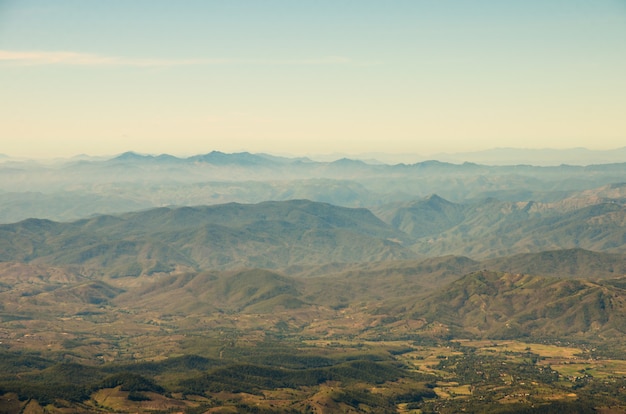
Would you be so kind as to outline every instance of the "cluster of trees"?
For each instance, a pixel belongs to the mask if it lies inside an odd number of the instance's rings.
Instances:
[[[313,386],[329,381],[336,381],[346,384],[358,382],[377,384],[387,381],[393,381],[408,374],[402,369],[388,362],[378,362],[366,360],[357,360],[344,362],[330,366],[299,369],[291,369],[253,364],[237,364],[215,369],[201,375],[181,381],[179,385],[179,392],[202,395],[208,392],[230,391],[235,392],[257,393],[265,389],[288,388],[297,388],[303,386]]]
[[[469,352],[462,355],[456,355],[440,360],[437,368],[441,370],[447,370],[453,372],[460,383],[477,385],[481,384],[502,382],[501,378],[514,382],[535,381],[547,384],[551,384],[559,380],[559,374],[548,366],[535,364],[538,360],[538,355],[534,354],[526,354],[530,358],[525,358],[523,362],[513,362],[500,355],[486,355]]]
[[[406,390],[394,396],[375,395],[352,386],[359,384],[379,384],[412,375],[393,359],[375,355],[363,354],[361,359],[356,355],[345,355],[337,359],[316,355],[282,352],[272,355],[270,349],[262,345],[251,352],[257,359],[256,363],[245,362],[248,358],[243,358],[243,362],[226,362],[193,355],[167,359],[162,361],[127,364],[106,364],[98,366],[87,366],[79,364],[53,361],[33,354],[10,353],[0,360],[0,394],[11,392],[16,393],[21,400],[34,399],[44,406],[61,400],[78,403],[86,400],[98,389],[119,387],[123,391],[129,392],[128,399],[134,401],[147,401],[149,392],[167,395],[174,393],[205,395],[220,391],[256,393],[269,389],[313,386],[329,381],[336,381],[341,384],[333,398],[340,402],[350,405],[366,404],[376,406],[390,406],[399,402],[412,402],[436,396],[428,386],[411,390]],[[162,385],[152,378],[167,376],[171,379]]]

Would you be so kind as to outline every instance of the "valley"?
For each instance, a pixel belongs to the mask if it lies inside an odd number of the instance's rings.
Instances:
[[[324,277],[310,274],[316,269],[301,268],[301,273],[290,275],[259,269],[189,272],[177,274],[158,273],[134,277],[87,277],[67,268],[2,262],[3,283],[0,334],[2,406],[9,412],[80,412],[291,412],[457,412],[461,410],[488,412],[524,412],[532,407],[543,407],[544,412],[587,412],[600,406],[619,413],[626,379],[626,363],[623,359],[625,276],[584,280],[573,278],[524,275],[482,270],[488,263],[452,256],[423,260],[384,262],[346,266]],[[562,251],[562,257],[571,257],[574,252]],[[593,257],[599,253],[580,252]]]
[[[312,413],[469,413],[626,413],[626,347],[626,187],[618,181],[623,165],[556,167],[458,165],[435,162],[390,166],[347,160],[328,163],[245,154],[211,154],[184,159],[126,154],[114,159],[53,166],[0,165],[0,174],[13,174],[15,181],[4,180],[0,217],[34,213],[20,203],[43,209],[42,200],[50,202],[49,216],[33,216],[0,225],[0,410],[7,413]],[[102,198],[93,198],[80,181],[68,193],[68,178],[82,173]]]
[[[470,1],[118,0],[0,0],[0,414],[626,414],[626,1]]]

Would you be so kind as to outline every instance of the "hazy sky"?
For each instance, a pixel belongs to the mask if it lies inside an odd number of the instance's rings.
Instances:
[[[114,154],[129,150],[145,153],[187,155],[215,150],[305,154],[343,152],[427,153],[466,151],[498,147],[610,149],[626,145],[626,0],[526,0],[522,1],[438,0],[301,0],[105,0],[0,0],[0,153],[18,156],[56,156]]]

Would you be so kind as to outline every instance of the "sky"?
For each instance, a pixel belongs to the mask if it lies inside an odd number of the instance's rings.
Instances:
[[[66,157],[78,154],[109,155],[129,151],[151,154],[191,155],[216,150],[227,152],[245,151],[295,155],[342,153],[424,154],[476,151],[497,147],[609,149],[626,146],[626,0],[527,0],[523,1],[479,0],[176,0],[0,0],[0,153],[23,157]]]

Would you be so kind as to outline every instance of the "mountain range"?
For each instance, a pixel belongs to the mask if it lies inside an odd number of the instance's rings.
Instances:
[[[203,207],[162,208],[114,216],[100,216],[68,223],[61,223],[38,219],[30,219],[17,223],[0,226],[0,260],[53,264],[80,265],[87,271],[122,276],[195,269],[250,267],[278,268],[296,264],[309,264],[323,262],[356,262],[407,258],[413,255],[402,244],[406,236],[383,222],[366,209],[351,209],[302,200],[280,202],[266,202],[254,205],[231,204]]]
[[[5,317],[13,318],[16,310],[43,306],[61,313],[95,312],[106,315],[118,306],[142,314],[149,312],[180,315],[188,322],[218,313],[274,314],[267,328],[281,323],[305,334],[318,334],[342,312],[348,312],[361,336],[406,335],[413,329],[428,335],[447,335],[486,338],[556,337],[587,338],[595,334],[615,338],[626,332],[624,290],[626,286],[625,207],[616,202],[607,203],[602,197],[586,205],[519,203],[489,199],[483,202],[453,203],[435,195],[413,202],[381,206],[376,215],[367,209],[342,207],[304,200],[153,209],[116,215],[103,215],[71,222],[29,219],[17,223],[0,225],[0,256]],[[327,323],[311,325],[311,314]],[[597,251],[580,248],[591,244]],[[113,313],[105,318],[119,319]]]
[[[167,156],[150,157],[129,153],[112,160],[77,160],[75,165],[5,165],[0,174],[13,174],[15,191],[2,193],[0,216],[23,215],[38,211],[72,217],[65,220],[35,217],[0,225],[0,411],[13,413],[74,412],[350,412],[522,412],[540,407],[557,412],[592,412],[592,407],[612,410],[622,400],[626,319],[626,185],[619,182],[622,165],[547,169],[524,166],[501,169],[470,164],[450,165],[441,162],[388,166],[345,159],[328,164],[250,154],[211,154],[183,159]],[[28,187],[46,184],[50,187],[35,193]],[[224,202],[234,196],[255,202]],[[421,194],[427,188],[438,188],[442,193]],[[262,201],[272,193],[278,200]]]
[[[208,206],[168,208],[164,207],[117,215],[102,215],[71,222],[57,222],[41,219],[28,219],[17,223],[0,225],[0,260],[41,264],[82,266],[84,272],[123,276],[207,269],[230,269],[246,267],[285,269],[302,265],[338,263],[344,264],[453,255],[482,259],[553,250],[580,248],[605,253],[626,253],[626,207],[617,202],[600,199],[589,205],[555,203],[511,202],[488,199],[481,202],[454,203],[434,195],[414,202],[383,205],[373,212],[363,208],[349,208],[305,200],[275,201],[252,204],[233,203]]]
[[[616,341],[626,333],[626,255],[609,255],[581,250],[562,250],[526,255],[525,260],[533,270],[529,272],[512,272],[510,267],[521,260],[520,256],[478,261],[456,256],[415,260],[387,261],[338,266],[315,275],[316,265],[304,265],[290,274],[266,269],[214,270],[160,273],[149,276],[89,275],[77,266],[55,266],[9,262],[0,263],[1,282],[0,287],[0,318],[5,321],[25,319],[54,325],[57,318],[80,317],[87,326],[107,321],[112,327],[131,324],[140,331],[157,319],[164,324],[192,330],[202,319],[212,326],[253,327],[271,331],[278,329],[301,335],[338,337],[347,333],[369,339],[378,337],[399,338],[414,335],[505,339],[518,338],[562,338],[594,340],[601,336]],[[568,269],[563,274],[554,269]]]
[[[406,233],[416,241],[411,250],[423,255],[438,256],[449,254],[466,255],[472,258],[502,256],[511,254],[580,247],[596,251],[623,252],[626,242],[626,208],[620,199],[608,199],[589,197],[583,201],[578,198],[551,203],[501,201],[491,198],[476,202],[453,203],[435,195],[417,201],[380,206],[374,210],[378,216],[393,227]]]
[[[255,203],[270,200],[282,201],[301,198],[348,207],[377,208],[382,205],[397,202],[410,202],[435,193],[457,204],[491,197],[504,201],[558,202],[582,192],[623,183],[626,172],[626,163],[602,164],[581,166],[563,165],[544,167],[529,165],[483,165],[466,162],[457,164],[433,160],[407,164],[385,164],[345,158],[327,162],[316,161],[306,158],[279,157],[265,154],[242,153],[228,154],[214,151],[185,158],[164,154],[156,156],[126,153],[110,159],[80,158],[50,162],[23,161],[7,159],[0,163],[0,223],[10,223],[29,218],[42,218],[54,220],[76,220],[98,214],[112,214],[157,207],[208,205],[232,202]]]

